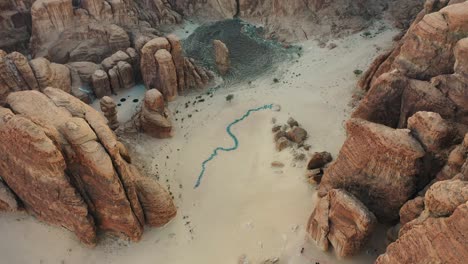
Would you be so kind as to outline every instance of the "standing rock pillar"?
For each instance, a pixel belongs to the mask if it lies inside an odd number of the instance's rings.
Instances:
[[[214,40],[213,43],[214,50],[215,54],[215,59],[216,63],[219,73],[223,76],[227,74],[230,68],[230,64],[229,51],[226,45],[222,41],[218,40]]]
[[[109,127],[113,130],[115,130],[119,127],[119,123],[117,119],[117,112],[116,105],[114,101],[111,97],[105,96],[100,100],[100,105],[101,109],[104,114],[105,117],[107,118]]]

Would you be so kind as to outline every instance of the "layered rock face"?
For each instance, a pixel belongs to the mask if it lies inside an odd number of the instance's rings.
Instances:
[[[344,144],[337,159],[325,172],[319,190],[319,195],[326,195],[329,189],[340,188],[347,190],[359,199],[382,221],[390,221],[397,218],[400,207],[417,191],[418,181],[418,174],[422,172],[422,162],[425,152],[419,143],[405,130],[398,130],[359,119],[350,119],[346,126],[348,138]]]
[[[172,101],[177,97],[178,93],[190,88],[198,88],[205,87],[214,77],[212,73],[201,67],[196,65],[193,60],[183,56],[180,41],[177,37],[173,35],[155,38],[146,42],[141,50],[141,56],[140,67],[143,80],[147,88],[151,89],[155,88],[159,90],[167,101]]]
[[[341,257],[351,256],[359,252],[363,247],[372,233],[376,225],[377,221],[373,213],[368,210],[357,198],[343,190],[337,189],[328,191],[327,195],[320,199],[308,222],[308,231],[311,235],[312,239],[316,241],[318,245],[322,250],[327,251],[330,243],[332,244],[337,255]]]
[[[78,1],[74,7],[72,1],[64,0],[36,0],[31,8],[32,31],[31,44],[34,56],[49,56],[52,61],[62,63],[73,61],[92,61],[97,63],[118,50],[124,50],[130,46],[130,37],[126,31],[131,32],[132,36],[143,34],[154,37],[157,30],[150,28],[164,24],[172,24],[181,22],[181,16],[173,10],[168,1],[132,1],[124,0],[114,1],[96,0]]]
[[[361,0],[336,0],[332,1],[316,0],[271,1],[267,0],[242,0],[238,1],[232,0],[216,0],[201,1],[177,0],[175,4],[184,14],[199,17],[207,17],[228,18],[239,17],[248,21],[264,25],[269,35],[284,41],[296,41],[326,35],[340,35],[359,31],[370,25],[370,19],[381,16],[388,7],[393,5],[401,7],[400,2],[412,8],[401,11],[396,8],[390,14],[403,27],[409,24],[409,20],[422,8],[423,1],[417,0],[409,1],[393,0],[389,1],[381,0],[377,1]]]
[[[96,231],[100,229],[137,241],[141,238],[144,225],[159,226],[168,222],[176,215],[176,209],[169,194],[156,182],[141,175],[131,162],[126,149],[107,125],[107,121],[96,111],[78,99],[60,90],[48,87],[41,92],[37,91],[23,91],[11,93],[6,100],[10,109],[0,108],[0,147],[3,157],[0,161],[0,174],[7,185],[22,203],[27,210],[41,220],[45,222],[62,226],[74,232],[83,243],[93,246],[96,242]]]
[[[40,58],[29,61],[25,56],[17,52],[13,52],[8,54],[0,49],[0,106],[4,104],[7,97],[11,92],[25,90],[43,90],[49,86],[62,87],[60,88],[67,92],[72,92],[72,81],[70,75],[70,70],[64,65],[53,63],[44,58]]]
[[[428,191],[423,199],[426,209],[419,214],[414,220],[405,223],[400,231],[398,240],[387,248],[387,252],[377,259],[376,263],[464,263],[468,256],[466,248],[467,239],[465,235],[468,231],[468,221],[466,218],[468,211],[468,182],[457,180],[441,181],[433,185]]]
[[[390,230],[394,233],[401,227],[395,241],[387,247],[387,252],[379,257],[376,263],[465,263],[467,258],[468,242],[466,236],[468,225],[466,221],[468,195],[467,191],[468,167],[467,92],[468,28],[468,1],[426,1],[424,9],[392,51],[378,57],[360,81],[359,86],[368,92],[354,112],[346,127],[348,136],[335,162],[326,169],[319,188],[319,195],[325,198],[332,189],[341,188],[356,196],[381,221],[396,221],[399,217],[400,223]],[[308,231],[315,237],[320,224],[314,222]],[[320,202],[315,211],[321,210]]]

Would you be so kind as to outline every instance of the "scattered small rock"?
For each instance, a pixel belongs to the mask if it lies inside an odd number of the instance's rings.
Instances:
[[[299,126],[299,124],[294,118],[290,117],[287,121],[287,124],[291,127]]]
[[[328,49],[331,50],[336,48],[338,46],[334,43],[330,43],[329,45],[328,43]]]
[[[285,137],[287,136],[285,135],[287,135],[285,131],[281,130],[280,130],[274,133],[274,141],[277,142],[280,138]]]
[[[281,151],[289,147],[290,146],[290,142],[287,138],[283,136],[278,139],[276,143],[276,147],[277,151]]]
[[[270,258],[265,260],[262,262],[260,263],[263,264],[272,264],[279,263],[279,258],[277,257],[273,257],[275,258]]]
[[[284,163],[277,161],[275,161],[271,163],[271,166],[277,168],[283,168],[285,166]]]
[[[276,132],[281,130],[281,125],[274,125],[272,129],[272,132]]]
[[[295,126],[287,132],[287,138],[296,143],[300,143],[306,140],[307,136],[307,131],[304,129],[297,126]]]
[[[309,162],[307,166],[308,171],[309,170],[320,169],[333,160],[332,155],[328,152],[318,152],[314,153]]]
[[[323,174],[323,170],[321,169],[315,169],[313,170],[308,170],[306,173],[306,177],[310,184],[316,184],[316,185],[320,184]]]

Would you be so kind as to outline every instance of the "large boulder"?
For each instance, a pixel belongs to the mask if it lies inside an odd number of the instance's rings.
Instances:
[[[441,181],[434,184],[428,190],[425,195],[425,204],[427,209],[432,216],[441,217],[447,216],[451,215],[458,206],[468,201],[468,182],[459,180],[448,180],[446,181]]]
[[[157,51],[154,55],[157,65],[160,84],[159,88],[162,93],[167,101],[173,101],[177,97],[178,93],[177,71],[170,52],[164,49],[162,49]]]
[[[425,152],[417,140],[413,138],[407,130],[394,129],[360,119],[350,119],[346,125],[348,136],[335,162],[331,164],[324,174],[319,190],[319,196],[325,196],[329,190],[338,188],[346,190],[358,198],[382,221],[391,221],[397,219],[400,207],[416,193],[418,187],[427,184],[422,182],[420,177],[422,161]]]
[[[169,110],[166,108],[163,95],[159,91],[155,89],[151,89],[146,92],[142,105],[140,113],[136,117],[135,122],[137,127],[138,127],[146,133],[151,136],[158,138],[167,138],[172,136],[172,129],[173,127],[170,118]]]
[[[356,197],[343,190],[338,189],[334,189],[329,191],[327,195],[320,199],[317,206],[311,216],[307,225],[308,231],[314,241],[315,240],[321,249],[327,251],[330,242],[338,256],[343,257],[354,255],[360,251],[368,240],[373,231],[376,226],[377,221],[373,213],[368,210]]]
[[[437,113],[429,112],[421,111],[423,112],[418,112],[408,119],[408,127],[412,132],[415,137],[419,140],[425,149],[429,151],[434,152],[438,151],[449,146],[455,135],[453,127],[446,121]]]

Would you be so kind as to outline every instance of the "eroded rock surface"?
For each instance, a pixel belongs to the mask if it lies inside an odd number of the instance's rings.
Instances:
[[[390,221],[396,219],[400,208],[417,190],[419,173],[421,172],[422,158],[426,153],[417,140],[412,137],[407,130],[397,130],[360,119],[350,119],[346,125],[348,136],[337,158],[325,172],[319,190],[319,195],[324,196],[329,190],[339,188],[346,190],[358,198],[382,221]]]
[[[176,215],[176,209],[169,194],[151,179],[143,177],[131,163],[126,149],[107,125],[107,120],[92,108],[73,96],[58,89],[47,88],[41,93],[37,91],[24,91],[11,93],[6,99],[11,110],[0,107],[0,148],[5,157],[0,161],[0,175],[29,211],[43,221],[65,227],[74,232],[83,243],[93,246],[96,242],[96,230],[100,229],[124,236],[137,242],[141,237],[145,223],[154,226],[160,226],[171,220]]]
[[[143,131],[151,136],[158,138],[167,138],[172,136],[172,123],[170,119],[170,115],[169,111],[166,107],[163,95],[156,89],[151,89],[146,92],[142,105],[140,113],[137,114],[134,121],[137,127]]]
[[[312,238],[319,246],[322,250],[327,251],[330,243],[333,247],[337,255],[341,257],[352,256],[359,252],[363,247],[370,237],[376,225],[377,221],[373,213],[368,210],[358,199],[346,191],[338,189],[333,189],[328,192],[326,196],[322,197],[319,201],[309,220],[307,227],[308,231]]]

